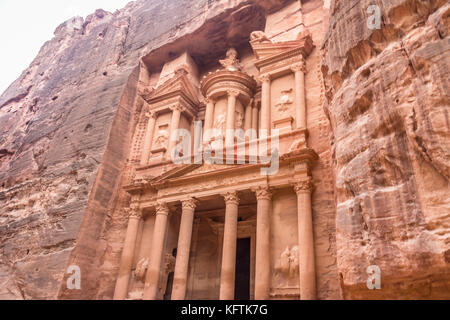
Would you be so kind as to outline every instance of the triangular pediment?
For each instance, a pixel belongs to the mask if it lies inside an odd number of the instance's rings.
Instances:
[[[256,43],[252,44],[252,47],[257,59],[264,59],[279,55],[297,48],[301,46],[301,41],[287,41],[289,42],[272,43],[268,42]]]
[[[166,99],[171,98],[178,95],[183,97],[188,100],[191,104],[196,105],[199,103],[198,96],[198,91],[191,82],[186,71],[181,69],[174,73],[176,74],[173,77],[167,80],[162,84],[156,88],[154,90],[149,96],[143,97],[151,104]]]
[[[284,55],[288,56],[292,56],[293,52],[298,51],[298,54],[302,54],[305,59],[312,51],[314,47],[313,41],[311,36],[309,32],[305,32],[301,34],[297,40],[280,42],[262,41],[257,41],[251,42],[252,48],[256,57],[259,61],[268,61]]]
[[[154,178],[152,182],[158,184],[170,180],[187,178],[205,176],[211,173],[218,173],[232,169],[236,169],[240,167],[234,164],[218,164],[214,163],[212,164],[206,163],[201,164],[196,164],[182,165],[172,169]]]

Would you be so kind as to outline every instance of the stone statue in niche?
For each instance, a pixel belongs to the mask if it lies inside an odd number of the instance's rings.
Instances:
[[[224,137],[225,133],[226,125],[226,114],[224,113],[218,115],[214,122],[214,129],[218,130],[219,133],[220,130],[220,134],[218,133],[217,134],[213,136],[214,140],[217,140],[223,137]]]
[[[267,42],[271,43],[271,41],[263,31],[255,31],[251,33],[250,37],[250,41],[254,43],[258,42],[259,43],[263,42]]]
[[[169,138],[169,131],[162,127],[160,127],[158,131],[157,136],[155,142],[155,146],[153,147],[160,148],[165,147],[167,142]]]
[[[297,286],[296,280],[299,273],[299,263],[298,256],[299,252],[298,246],[294,246],[291,248],[287,247],[283,252],[280,257],[279,262],[275,269],[276,278],[278,283],[280,287],[293,287]]]
[[[242,129],[244,121],[244,114],[242,112],[236,111],[235,122],[235,128],[238,129]]]
[[[276,107],[277,111],[282,112],[283,112],[287,111],[290,105],[293,104],[293,99],[291,98],[291,94],[293,91],[292,87],[291,89],[281,91],[281,96],[279,101],[276,105]]]
[[[227,52],[226,54],[226,58],[222,60],[219,60],[220,63],[226,70],[231,71],[238,71],[242,70],[242,67],[238,58],[238,53],[235,48],[230,48]]]
[[[145,279],[145,277],[148,266],[149,261],[148,258],[143,258],[137,263],[135,271],[135,276],[137,280],[144,281]]]

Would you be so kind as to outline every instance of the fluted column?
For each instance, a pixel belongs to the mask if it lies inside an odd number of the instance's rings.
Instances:
[[[151,250],[149,258],[149,266],[147,271],[143,297],[145,301],[146,300],[155,300],[157,296],[158,290],[158,285],[161,265],[163,254],[164,243],[169,212],[168,206],[164,203],[158,203],[156,207],[156,216],[153,233],[152,241]]]
[[[210,138],[207,133],[208,133],[208,130],[211,130],[213,126],[214,111],[215,103],[214,99],[210,97],[209,96],[206,100],[206,108],[205,115],[204,134],[204,143],[208,142],[209,138]]]
[[[295,75],[295,97],[296,119],[296,125],[297,129],[306,128],[307,124],[306,117],[306,97],[305,82],[305,78],[306,68],[304,60],[303,62],[295,65],[291,68]]]
[[[118,278],[117,278],[114,295],[114,300],[123,300],[127,298],[128,289],[134,256],[136,244],[136,239],[139,225],[142,215],[141,209],[137,207],[130,209],[125,209],[125,211],[128,215],[128,225],[121,259]]]
[[[183,109],[181,105],[176,105],[172,107],[171,106],[172,111],[172,115],[170,127],[169,138],[169,144],[168,149],[167,151],[171,158],[171,153],[175,146],[177,142],[176,140],[172,139],[172,136],[177,129],[179,129],[179,127],[181,116]]]
[[[254,189],[257,199],[257,218],[256,241],[255,285],[255,300],[265,300],[269,299],[270,289],[270,216],[272,195],[268,186],[262,186]]]
[[[177,255],[174,275],[174,279],[171,300],[183,300],[185,299],[187,283],[188,269],[189,260],[193,226],[194,216],[195,209],[197,205],[197,201],[192,198],[182,202],[182,212],[177,251]]]
[[[227,91],[228,97],[228,104],[226,120],[226,145],[229,146],[234,145],[234,139],[235,119],[236,99],[239,93],[237,90],[229,90]]]
[[[223,195],[226,204],[225,221],[223,245],[222,263],[220,281],[220,300],[234,300],[235,282],[236,252],[237,242],[237,233],[238,211],[239,199],[236,192],[230,192]]]
[[[271,124],[271,81],[269,75],[261,75],[260,79],[262,83],[262,89],[261,96],[262,94],[261,103],[261,115],[260,130],[266,130],[268,136],[270,134]]]
[[[311,201],[311,195],[313,186],[312,183],[311,178],[308,177],[307,179],[294,184],[294,189],[297,194],[297,198],[298,202],[297,206],[298,212],[298,231],[299,253],[299,270],[300,292],[300,298],[303,300],[312,300],[316,299],[315,259],[313,227]]]
[[[143,148],[140,165],[147,165],[150,157],[153,139],[154,132],[155,130],[156,118],[156,114],[151,112],[146,113],[146,115],[148,119],[143,144]]]
[[[253,107],[253,101],[252,99],[246,107],[245,110],[244,129],[246,131],[253,128],[252,127]]]

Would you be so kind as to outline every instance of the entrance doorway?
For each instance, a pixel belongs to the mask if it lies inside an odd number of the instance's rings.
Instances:
[[[237,239],[236,262],[235,290],[235,300],[250,300],[250,262],[251,238],[244,238],[242,239]]]

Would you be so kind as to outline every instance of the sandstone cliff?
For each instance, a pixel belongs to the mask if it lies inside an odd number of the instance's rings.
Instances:
[[[45,44],[32,64],[0,97],[0,299],[54,299],[65,295],[59,292],[67,266],[74,260],[88,270],[95,270],[105,252],[106,242],[102,235],[110,211],[115,203],[123,169],[126,165],[133,128],[136,124],[135,114],[141,106],[136,102],[136,90],[140,77],[139,58],[180,37],[189,42],[188,36],[212,20],[220,21],[228,18],[230,29],[219,28],[215,30],[228,32],[230,38],[240,35],[239,24],[240,18],[248,18],[252,11],[230,18],[231,11],[256,3],[264,11],[273,10],[289,1],[213,1],[209,0],[189,1],[141,0],[129,3],[124,9],[111,13],[99,10],[86,18],[74,18],[62,24],[56,29],[54,38]],[[94,272],[86,275],[89,286],[79,298],[96,298],[98,275]],[[214,36],[214,30],[204,30],[204,36]]]
[[[332,127],[333,161],[336,182],[335,191],[337,210],[337,258],[344,298],[449,298],[450,286],[450,240],[449,236],[450,216],[450,120],[449,116],[450,26],[450,4],[444,0],[386,0],[376,1],[382,13],[381,29],[370,30],[365,26],[369,15],[366,10],[374,1],[334,1],[330,12],[331,20],[327,39],[324,43],[323,73],[326,81],[328,102],[327,111]],[[368,265],[377,265],[381,268],[382,290],[368,291],[366,285]]]

